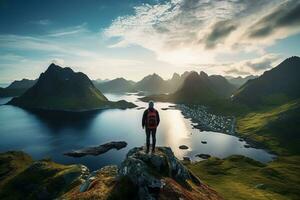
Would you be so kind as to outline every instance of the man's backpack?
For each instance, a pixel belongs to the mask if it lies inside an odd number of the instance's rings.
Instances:
[[[148,109],[147,122],[147,128],[153,129],[157,128],[157,120],[158,122],[157,118],[157,114],[155,109],[149,110],[151,109]]]

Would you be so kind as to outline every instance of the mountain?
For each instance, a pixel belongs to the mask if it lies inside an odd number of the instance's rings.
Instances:
[[[246,83],[249,79],[250,80],[257,78],[259,76],[250,75],[245,77],[244,78],[240,76],[236,77],[227,76],[225,77],[229,82],[237,87],[239,87]]]
[[[275,104],[280,104],[289,100],[296,99],[300,97],[300,83],[299,79],[300,75],[300,58],[295,56],[287,59],[274,68],[270,70],[265,72],[259,77],[255,79],[249,81],[244,85],[234,94],[233,99],[234,102],[237,102],[251,106],[257,106]]]
[[[165,81],[158,75],[154,73],[154,74],[149,75],[145,77],[141,80],[136,83],[134,88],[139,91],[143,91],[148,92],[152,94],[157,94],[166,93],[167,91],[167,86]]]
[[[237,87],[230,83],[227,79],[220,75],[212,75],[208,77],[216,93],[222,97],[226,97],[226,98],[231,96],[238,87]]]
[[[145,77],[141,80],[137,82],[132,81],[124,79],[125,78],[118,78],[111,80],[106,80],[108,79],[103,80],[99,79],[93,81],[93,82],[95,86],[96,87],[103,92],[108,93],[119,93],[134,92],[141,91],[146,93],[147,94],[157,94],[172,93],[176,91],[183,84],[184,80],[190,72],[186,72],[181,75],[174,73],[171,79],[165,80],[161,78],[158,74],[151,74]]]
[[[169,93],[173,93],[181,87],[185,79],[188,75],[191,72],[185,72],[181,75],[180,75],[176,73],[174,73],[171,79],[165,81],[166,83],[167,92]]]
[[[99,78],[93,81],[95,83],[99,83],[111,81],[108,79],[101,79]]]
[[[13,98],[8,104],[14,105],[26,108],[31,108],[55,110],[80,111],[104,108],[120,108],[133,107],[135,105],[124,101],[116,102],[111,102],[95,87],[90,79],[83,73],[79,72],[75,72],[70,68],[63,68],[52,63],[45,72],[41,74],[36,84],[29,89],[21,96]]]
[[[18,96],[22,94],[28,89],[34,85],[37,81],[38,80],[21,79],[23,80],[17,80],[12,82],[8,87],[4,88],[0,88],[0,97],[5,97]]]
[[[134,89],[138,91],[144,91],[150,94],[156,94],[173,93],[180,88],[183,83],[185,79],[189,74],[191,72],[185,72],[181,75],[177,74],[179,73],[174,73],[171,79],[166,80],[162,79],[159,75],[155,74],[149,75],[145,77],[140,81],[135,84]]]
[[[208,104],[216,100],[228,98],[234,91],[235,87],[228,82],[224,77],[220,76],[212,75],[214,76],[209,76],[203,72],[198,73],[194,71],[188,74],[180,88],[175,92],[171,94],[167,95],[152,95],[141,99],[146,101],[151,99],[161,101],[168,101],[180,103],[206,104]]]
[[[123,78],[117,78],[112,80],[101,82],[94,82],[94,84],[97,88],[103,92],[120,93],[126,92],[130,92],[134,91],[134,86],[135,82],[128,80],[127,80]]]

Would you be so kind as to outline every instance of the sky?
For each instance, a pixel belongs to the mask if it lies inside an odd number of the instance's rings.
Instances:
[[[246,76],[252,74],[258,75],[274,67],[287,57],[300,55],[300,0],[231,0],[227,1],[211,0],[104,0],[0,0],[0,83],[5,83],[24,78],[35,79],[53,62],[64,67],[70,67],[76,71],[84,72],[92,79],[110,79],[122,77],[136,81],[149,74],[156,73],[167,79],[171,77],[174,72],[181,73],[185,71],[204,71],[209,74],[218,74],[226,76]]]

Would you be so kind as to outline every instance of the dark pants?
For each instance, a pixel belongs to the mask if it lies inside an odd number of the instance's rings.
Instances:
[[[150,129],[146,128],[146,143],[147,151],[149,151],[150,143],[150,133],[152,137],[152,151],[154,151],[156,142],[156,128],[152,129]]]

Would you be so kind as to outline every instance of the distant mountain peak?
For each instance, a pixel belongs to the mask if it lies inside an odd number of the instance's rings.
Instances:
[[[49,66],[45,72],[45,73],[54,72],[56,73],[58,71],[63,71],[74,72],[71,68],[67,67],[62,67],[53,63],[49,65]]]
[[[200,73],[200,77],[204,78],[208,78],[208,74],[204,73],[206,72],[201,71]]]
[[[179,80],[180,79],[180,75],[177,73],[173,73],[171,80]]]

